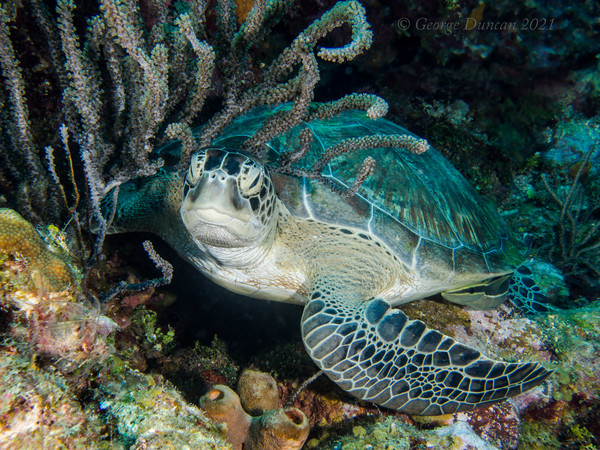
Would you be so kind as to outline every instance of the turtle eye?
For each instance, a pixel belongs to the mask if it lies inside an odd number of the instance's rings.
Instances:
[[[240,175],[238,179],[239,192],[246,197],[250,197],[258,195],[262,188],[264,180],[264,171],[262,167],[254,162],[250,161],[246,161],[242,166]]]
[[[201,150],[192,154],[189,166],[189,170],[186,179],[187,183],[192,186],[196,185],[204,169],[204,165],[206,160],[206,150]]]

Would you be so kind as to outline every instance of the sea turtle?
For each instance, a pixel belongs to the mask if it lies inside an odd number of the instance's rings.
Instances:
[[[241,143],[255,132],[277,109],[261,108],[234,121],[211,146],[193,152],[187,173],[164,168],[155,176],[122,184],[115,206],[112,194],[106,197],[103,208],[114,213],[111,232],[143,230],[153,232],[165,239],[179,254],[215,282],[231,290],[253,297],[294,303],[304,306],[301,330],[307,352],[329,378],[355,397],[411,414],[436,415],[468,410],[511,397],[540,383],[553,372],[536,363],[502,362],[489,359],[478,351],[409,318],[395,306],[438,294],[453,302],[478,308],[493,308],[505,300],[511,277],[522,258],[500,215],[491,209],[450,163],[433,148],[416,155],[402,148],[360,150],[335,157],[326,167],[321,181],[268,170],[268,163],[296,146],[300,130],[309,127],[314,135],[311,149],[298,164],[308,168],[326,149],[346,138],[409,133],[386,119],[372,120],[362,111],[346,111],[336,117],[304,123],[270,141],[261,160],[240,150]],[[346,197],[326,184],[342,187],[351,185],[358,167],[367,155],[375,159],[374,170],[354,196]],[[520,289],[525,295],[532,283],[522,283]]]

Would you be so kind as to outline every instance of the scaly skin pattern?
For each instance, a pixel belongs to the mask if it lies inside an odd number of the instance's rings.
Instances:
[[[389,300],[411,283],[411,272],[377,239],[354,230],[300,219],[293,219],[279,234],[281,251],[291,247],[296,263],[305,262],[309,274],[310,296],[302,317],[302,333],[306,349],[318,366],[343,389],[361,399],[411,414],[436,415],[470,410],[476,407],[505,399],[523,392],[540,383],[553,372],[535,363],[509,363],[491,360],[476,350],[425,326],[420,320],[411,321],[401,310],[392,309]]]
[[[422,321],[410,321],[402,311],[390,309],[389,303],[381,299],[374,299],[367,302],[350,304],[332,294],[323,294],[324,287],[317,284],[311,300],[304,310],[302,321],[302,332],[307,351],[320,368],[343,389],[357,397],[393,409],[411,414],[438,415],[471,410],[475,407],[502,400],[521,393],[540,383],[552,373],[536,363],[508,363],[490,360],[476,350],[425,326]]]
[[[66,261],[50,250],[30,223],[13,210],[6,208],[0,208],[0,250],[7,253],[20,255],[25,261],[31,276],[38,274],[48,289],[52,291],[60,291],[65,289],[70,285],[76,283],[76,277]]]

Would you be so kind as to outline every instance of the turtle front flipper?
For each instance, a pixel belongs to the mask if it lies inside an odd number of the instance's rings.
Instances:
[[[437,415],[471,410],[478,406],[502,400],[521,393],[539,384],[553,372],[536,363],[510,363],[491,360],[475,349],[457,342],[453,339],[427,327],[422,321],[408,319],[404,313],[391,307],[389,303],[381,299],[366,301],[347,301],[341,293],[321,289],[313,292],[302,316],[302,335],[308,352],[319,367],[344,390],[361,399],[410,414]]]

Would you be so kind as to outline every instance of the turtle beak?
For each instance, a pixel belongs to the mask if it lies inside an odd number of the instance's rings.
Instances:
[[[183,200],[181,209],[182,215],[193,214],[202,221],[217,225],[224,225],[234,220],[248,222],[251,218],[251,210],[246,199],[240,195],[236,179],[220,169],[216,169],[203,174],[195,187],[189,189]]]

